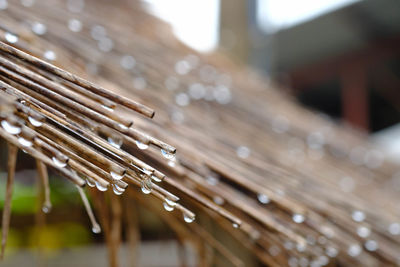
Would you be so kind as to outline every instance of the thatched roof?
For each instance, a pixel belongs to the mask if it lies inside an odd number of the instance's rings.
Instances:
[[[11,158],[14,144],[38,159],[38,171],[43,170],[43,163],[56,169],[79,186],[96,182],[101,192],[107,186],[120,193],[127,189],[120,197],[109,192],[109,201],[95,188],[88,187],[107,241],[110,245],[111,265],[117,264],[116,250],[121,240],[121,217],[138,203],[155,212],[167,222],[181,240],[189,240],[198,247],[200,264],[207,265],[204,244],[215,249],[233,265],[249,264],[249,259],[238,253],[231,243],[236,243],[257,261],[270,266],[321,266],[329,264],[341,266],[394,266],[399,260],[400,215],[396,166],[384,159],[384,154],[366,142],[364,135],[346,126],[340,126],[325,116],[310,111],[300,106],[271,81],[244,67],[235,65],[221,55],[198,55],[175,40],[166,25],[144,12],[139,4],[126,1],[90,1],[80,6],[81,1],[35,2],[31,7],[28,1],[22,1],[26,6],[9,2],[5,10],[1,10],[0,89],[15,98],[0,95],[2,120],[23,130],[15,135],[1,128],[0,135],[10,143]],[[18,141],[19,136],[33,144],[29,147]],[[125,226],[129,229],[136,226],[128,221]],[[45,185],[47,178],[43,171],[41,177]],[[46,64],[38,58],[55,65]],[[176,148],[176,159],[172,156]]]

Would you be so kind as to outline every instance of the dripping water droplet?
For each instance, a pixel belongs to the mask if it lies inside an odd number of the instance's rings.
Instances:
[[[367,241],[366,241],[364,245],[367,250],[370,251],[376,251],[378,248],[378,243],[374,240],[369,240]]]
[[[45,204],[47,203],[43,204],[42,209],[43,212],[47,214],[48,213],[50,212],[52,207],[51,204]]]
[[[125,190],[126,189],[124,189],[120,187],[116,184],[112,184],[113,192],[117,195],[122,195]]]
[[[30,116],[29,115],[28,119],[31,124],[36,127],[38,127],[42,126],[42,122]]]
[[[169,159],[168,164],[170,167],[175,167],[176,165],[176,161],[174,160],[170,160]]]
[[[165,210],[170,212],[174,210],[174,206],[170,206],[167,202],[163,202],[163,205]]]
[[[123,142],[122,138],[116,137],[108,137],[108,143],[117,148],[120,148],[121,147]]]
[[[163,156],[165,158],[169,160],[173,160],[175,157],[176,156],[175,153],[172,153],[167,151],[163,149],[161,149],[161,153]]]
[[[141,169],[143,173],[147,176],[149,176],[153,173],[151,171],[144,168],[142,169]]]
[[[176,206],[176,202],[170,199],[166,198],[165,200],[168,205],[173,207]]]
[[[110,176],[111,174],[112,179],[117,180],[121,180],[124,176],[124,174],[120,175],[112,171],[110,171]]]
[[[236,223],[234,223],[231,225],[235,228],[238,228],[240,226]]]
[[[22,146],[26,147],[30,147],[32,146],[32,142],[22,137],[20,137],[19,136],[18,141]]]
[[[151,176],[151,177],[153,181],[157,182],[161,182],[162,180],[156,176],[154,175]]]
[[[107,187],[102,185],[97,181],[95,181],[96,188],[100,191],[107,191]]]
[[[147,178],[141,181],[141,189],[144,194],[150,194],[152,190],[152,183],[150,179],[148,178]]]
[[[362,250],[362,248],[357,244],[353,244],[350,246],[349,247],[347,251],[348,255],[352,256],[350,257],[355,257],[361,254]]]
[[[18,37],[14,34],[7,32],[5,34],[5,38],[7,42],[11,43],[15,43],[18,42]]]
[[[361,222],[365,220],[365,216],[366,217],[364,212],[357,210],[355,211],[353,211],[352,215],[352,219],[357,222]]]
[[[270,201],[269,197],[265,194],[261,193],[260,192],[257,196],[259,202],[263,204],[268,204]]]
[[[21,128],[17,126],[11,125],[7,120],[3,120],[1,123],[3,129],[9,133],[13,135],[19,134],[21,132]]]
[[[305,218],[304,215],[300,214],[294,214],[292,218],[292,219],[295,223],[299,223],[299,224],[304,222]]]
[[[191,223],[195,220],[195,216],[194,216],[184,213],[183,216],[185,222],[187,223]]]
[[[141,142],[137,140],[136,139],[136,144],[139,149],[144,150],[148,148],[149,146],[150,145]]]
[[[60,160],[56,157],[52,157],[53,163],[58,167],[62,168],[66,166],[67,164],[67,163]]]
[[[101,228],[99,224],[95,224],[94,226],[93,224],[92,231],[93,233],[97,234],[101,233]]]
[[[368,227],[364,226],[361,226],[357,228],[357,232],[358,236],[363,237],[361,238],[365,238],[369,236],[371,231],[370,230]]]
[[[91,187],[95,187],[95,183],[90,179],[87,178],[86,181],[87,185]]]

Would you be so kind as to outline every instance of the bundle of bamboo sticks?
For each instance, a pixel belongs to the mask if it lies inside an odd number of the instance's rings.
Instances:
[[[95,232],[100,230],[82,188],[87,184],[109,248],[111,266],[117,266],[122,223],[127,227],[126,235],[132,250],[136,247],[139,239],[134,205],[139,204],[155,212],[171,227],[180,241],[191,241],[198,250],[199,265],[226,264],[237,266],[262,264],[270,266],[388,266],[400,264],[400,210],[397,205],[399,188],[397,167],[384,158],[384,154],[366,142],[363,135],[347,127],[339,127],[330,119],[306,110],[284,95],[269,81],[217,55],[210,57],[197,54],[175,41],[166,26],[146,13],[140,3],[124,1],[75,1],[63,2],[25,1],[7,4],[1,12],[0,42],[1,137],[9,143],[9,156],[6,204],[3,213],[3,241],[9,224],[11,193],[17,146],[37,159],[37,168],[44,190],[43,212],[51,208],[46,166],[58,171],[78,186]],[[158,108],[157,116],[151,121],[155,111],[139,102]],[[213,258],[209,254],[209,248],[218,252]]]

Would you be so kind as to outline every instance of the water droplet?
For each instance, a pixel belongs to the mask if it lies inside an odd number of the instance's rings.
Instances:
[[[114,185],[117,190],[124,192],[125,190],[125,188],[121,187],[116,183]]]
[[[154,175],[151,176],[151,177],[153,181],[157,182],[161,182],[162,180],[156,176]]]
[[[338,254],[338,250],[334,247],[327,247],[325,251],[328,256],[332,258],[336,257]]]
[[[107,191],[108,187],[107,189],[107,186],[105,186],[101,185],[98,181],[95,181],[96,188],[100,191],[105,192],[103,191]]]
[[[270,201],[269,197],[265,194],[261,193],[260,192],[257,196],[259,202],[263,204],[268,204]]]
[[[310,149],[312,149],[316,150],[320,149],[324,146],[325,142],[325,136],[320,132],[311,132],[307,137],[307,143]]]
[[[175,65],[175,70],[178,74],[182,75],[186,75],[190,70],[191,68],[189,62],[188,62],[185,60],[180,60],[182,61],[178,61]]]
[[[57,167],[62,168],[66,166],[67,164],[66,160],[65,162],[64,162],[60,160],[56,157],[52,157],[53,162]]]
[[[46,213],[46,214],[50,212],[52,208],[52,205],[50,204],[43,204],[42,209],[43,212]]]
[[[174,210],[174,206],[170,206],[167,202],[163,202],[164,209],[170,212]]]
[[[124,55],[121,59],[120,63],[122,67],[123,68],[127,70],[134,68],[136,64],[136,60],[130,55]]]
[[[174,154],[176,153],[172,153],[167,151],[163,149],[161,149],[161,153],[163,157],[170,160],[174,159],[176,155]]]
[[[120,175],[112,171],[110,171],[110,176],[111,174],[112,179],[117,180],[121,180],[124,176],[124,174]]]
[[[223,105],[227,104],[232,101],[232,96],[231,92],[229,88],[223,85],[220,85],[216,87],[213,92],[213,95],[215,99],[218,103]]]
[[[362,250],[363,249],[359,246],[361,245],[355,244],[351,244],[353,245],[350,245],[347,251],[348,255],[352,256],[350,257],[355,257],[361,254]]]
[[[378,249],[378,245],[376,241],[374,240],[370,240],[366,241],[364,245],[367,250],[370,251],[376,251]]]
[[[307,243],[305,242],[300,242],[302,243],[297,243],[296,246],[297,251],[299,252],[303,252],[305,251],[307,247]]]
[[[117,195],[122,195],[125,190],[126,189],[124,189],[120,187],[116,184],[112,184],[113,192]]]
[[[248,158],[250,154],[250,149],[248,147],[244,146],[239,146],[236,151],[238,157],[242,158],[245,159],[243,158]]]
[[[101,233],[101,228],[99,224],[95,224],[94,226],[93,224],[92,231],[93,233],[97,234]]]
[[[218,196],[214,196],[213,199],[214,203],[216,203],[218,205],[223,205],[225,201],[222,197]]]
[[[29,115],[28,120],[30,123],[32,125],[36,127],[38,127],[42,126],[43,123],[40,121],[30,116]]]
[[[51,50],[48,50],[44,52],[44,58],[50,61],[52,61],[56,60],[56,54],[55,52]]]
[[[95,187],[95,185],[94,181],[90,180],[92,179],[87,178],[86,180],[86,184],[90,187]]]
[[[27,147],[31,147],[33,143],[30,141],[22,137],[20,137],[19,136],[18,141],[22,146]]]
[[[174,201],[170,199],[166,198],[165,201],[168,205],[173,207],[176,206],[177,203]]]
[[[103,37],[99,40],[98,45],[99,50],[100,50],[104,52],[109,52],[113,49],[114,45],[114,44],[113,40],[107,37]]]
[[[68,28],[73,32],[80,32],[82,29],[82,22],[80,20],[74,19],[70,19],[68,22]]]
[[[141,168],[143,169],[139,169],[144,173],[146,179],[147,178],[149,178],[146,176],[151,176],[152,175],[152,171],[148,170],[149,169]]]
[[[168,165],[171,167],[175,167],[176,165],[176,161],[174,160],[170,160],[169,162],[168,160]]]
[[[239,224],[235,223],[234,223],[231,225],[235,228],[238,228],[239,226]]]
[[[194,83],[189,86],[188,93],[192,99],[198,100],[202,99],[205,95],[206,94],[206,90],[204,86],[202,84],[198,83]]]
[[[112,137],[108,137],[108,143],[117,148],[120,148],[121,147],[123,143],[123,139],[121,137],[113,136]]]
[[[300,214],[294,214],[292,218],[292,220],[296,223],[302,223],[306,220],[305,219],[304,215]]]
[[[184,213],[183,216],[185,222],[187,223],[191,223],[195,220],[195,216],[194,216]]]
[[[190,104],[190,100],[189,96],[185,93],[181,92],[183,93],[178,93],[175,97],[175,101],[177,105],[182,106],[186,106]]]
[[[214,186],[215,185],[219,182],[219,177],[218,177],[214,175],[208,175],[206,178],[207,183]]]
[[[352,219],[357,222],[361,222],[365,220],[365,213],[361,211],[357,210],[355,211],[353,211],[352,215]]]
[[[98,25],[96,25],[91,28],[91,35],[93,39],[98,40],[102,39],[103,38],[107,35],[106,29],[102,26]]]
[[[150,194],[152,190],[152,184],[151,179],[147,178],[141,181],[141,189],[144,194]]]
[[[319,266],[326,266],[329,262],[329,258],[324,255],[322,255],[318,257],[318,262]]]
[[[400,224],[398,223],[392,223],[391,225],[390,223],[388,230],[391,235],[400,235]]]
[[[2,120],[4,121],[1,121],[2,128],[9,133],[13,135],[15,135],[21,133],[21,128],[17,126],[12,125],[6,120]]]
[[[370,230],[369,228],[364,226],[361,226],[357,228],[357,233],[360,237],[365,238],[369,236],[371,231]]]
[[[5,34],[5,38],[7,42],[11,43],[15,43],[18,42],[18,36],[17,36],[14,34],[7,32]]]
[[[46,25],[43,24],[39,22],[35,22],[32,26],[32,30],[35,34],[39,35],[43,35],[47,32],[47,28]]]
[[[137,140],[135,141],[138,148],[142,150],[144,150],[148,148],[149,146],[150,145],[141,142]]]

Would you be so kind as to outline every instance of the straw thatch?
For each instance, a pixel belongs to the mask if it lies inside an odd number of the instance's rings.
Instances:
[[[50,208],[46,166],[55,169],[78,186],[93,225],[94,233],[100,230],[81,186],[96,184],[86,190],[91,194],[109,249],[111,266],[118,265],[118,247],[121,242],[121,227],[125,227],[130,248],[134,249],[138,241],[137,225],[131,213],[137,203],[157,213],[175,232],[179,240],[192,242],[198,251],[199,266],[211,265],[213,261],[208,252],[210,247],[218,252],[214,258],[222,258],[233,266],[264,264],[270,266],[390,266],[399,264],[400,220],[397,167],[384,158],[384,154],[368,144],[362,134],[345,126],[339,127],[327,117],[308,111],[280,92],[276,85],[252,71],[233,64],[220,55],[200,56],[173,39],[168,27],[144,12],[140,4],[127,1],[91,1],[36,1],[9,2],[1,12],[0,75],[2,129],[0,134],[9,144],[7,196],[10,201],[17,147],[36,158],[45,196],[44,211]],[[9,200],[3,212],[3,241],[8,226]],[[157,115],[150,121],[154,109]],[[108,187],[107,193],[99,192]]]

